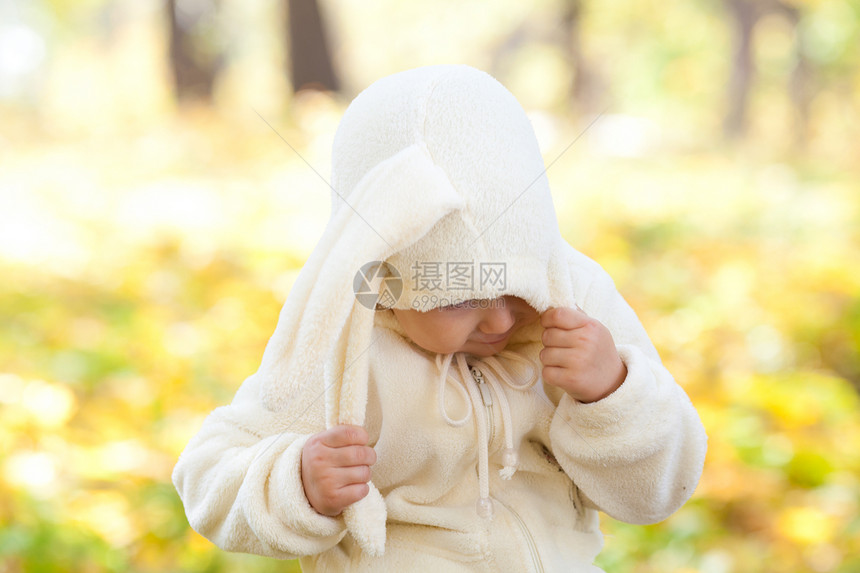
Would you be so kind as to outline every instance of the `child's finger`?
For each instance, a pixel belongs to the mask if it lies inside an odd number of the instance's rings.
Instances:
[[[575,330],[571,330],[560,328],[552,327],[550,328],[545,328],[541,336],[541,342],[546,347],[572,348],[576,346],[581,335]]]
[[[573,365],[570,364],[570,356],[566,349],[553,347],[546,347],[540,351],[539,358],[544,366],[552,366],[565,368],[569,368]]]
[[[560,328],[569,330],[579,328],[588,322],[589,318],[580,308],[556,307],[545,311],[541,316],[541,325],[545,328]]]
[[[331,455],[332,465],[340,467],[363,466],[368,466],[373,465],[376,461],[376,454],[373,448],[365,446],[351,445],[334,449]]]
[[[336,497],[339,505],[345,508],[345,507],[354,503],[365,497],[369,492],[369,486],[365,483],[358,483],[347,485],[337,490]]]
[[[353,484],[367,483],[371,478],[371,470],[369,466],[364,465],[357,466],[338,468],[337,473],[337,482],[341,484],[341,487]]]
[[[329,447],[335,448],[339,448],[352,445],[363,445],[367,444],[369,437],[366,430],[360,426],[348,425],[339,425],[331,428],[322,433],[320,437],[323,444]]]

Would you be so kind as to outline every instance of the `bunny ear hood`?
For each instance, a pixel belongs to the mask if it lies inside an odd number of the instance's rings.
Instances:
[[[378,80],[355,98],[346,111],[334,138],[332,162],[332,212],[324,233],[300,273],[283,308],[275,331],[266,348],[260,370],[264,405],[274,411],[299,407],[308,397],[325,394],[327,427],[339,424],[363,425],[367,394],[368,359],[376,307],[425,310],[470,299],[490,299],[505,295],[519,296],[540,312],[552,306],[573,306],[571,278],[566,256],[571,248],[560,236],[542,158],[530,122],[515,97],[490,75],[465,65],[438,65],[405,71]],[[385,502],[371,482],[371,494],[343,512],[347,528],[366,552],[382,554],[385,538]]]
[[[488,74],[467,66],[431,66],[402,72],[379,80],[353,100],[338,130],[333,148],[333,188],[350,202],[349,195],[380,164],[403,150],[418,147],[426,150],[426,159],[443,172],[448,184],[436,188],[439,194],[453,193],[463,202],[452,211],[432,213],[436,221],[428,233],[409,244],[401,245],[386,260],[402,275],[403,294],[389,307],[425,310],[464,300],[514,294],[526,300],[542,312],[568,287],[548,281],[546,275],[560,238],[544,165],[530,121],[512,94]],[[375,187],[384,202],[405,194],[411,199],[405,218],[421,216],[434,205],[412,195],[417,173],[387,189]],[[404,221],[394,218],[379,234],[384,238]],[[346,207],[335,192],[331,193],[334,209]]]

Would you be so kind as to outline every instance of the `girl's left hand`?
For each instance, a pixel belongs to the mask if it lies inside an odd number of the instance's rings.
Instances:
[[[588,403],[602,399],[616,390],[626,378],[627,370],[618,353],[610,332],[601,322],[588,316],[580,309],[560,307],[547,310],[541,316],[541,323],[545,330],[542,335],[542,341],[545,348],[540,352],[540,358],[544,366],[542,370],[543,378],[547,383],[561,388],[579,402]]]

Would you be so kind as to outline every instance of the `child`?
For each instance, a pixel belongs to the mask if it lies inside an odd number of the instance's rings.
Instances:
[[[291,290],[258,371],[243,383],[231,404],[213,411],[181,456],[172,476],[193,528],[224,549],[299,560],[304,571],[599,571],[592,563],[602,545],[597,509],[628,523],[654,523],[667,517],[689,499],[701,475],[707,440],[696,411],[664,366],[640,323],[600,266],[568,245],[560,235],[543,164],[530,122],[513,96],[489,75],[461,64],[412,69],[378,80],[350,103],[333,144],[332,213],[327,228]]]

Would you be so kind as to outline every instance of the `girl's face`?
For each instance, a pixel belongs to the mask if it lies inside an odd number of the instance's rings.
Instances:
[[[412,341],[422,348],[431,352],[446,354],[456,352],[465,352],[480,356],[491,356],[504,349],[512,335],[521,328],[538,320],[539,316],[536,310],[522,299],[514,296],[505,296],[491,300],[471,300],[455,305],[440,307],[424,312],[413,309],[392,309],[400,324]]]

